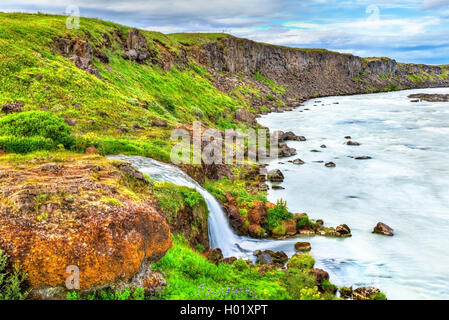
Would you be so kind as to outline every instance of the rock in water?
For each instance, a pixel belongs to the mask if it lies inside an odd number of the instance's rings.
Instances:
[[[311,244],[308,242],[297,242],[295,245],[295,249],[298,251],[306,252],[311,250]]]
[[[356,157],[353,159],[358,160],[366,160],[373,159],[369,156],[358,156],[360,157]]]
[[[374,228],[373,233],[390,236],[393,236],[394,234],[394,229],[393,229],[387,225],[381,222],[379,222]]]
[[[360,146],[360,143],[353,141],[349,141],[348,140],[347,145],[352,146]]]
[[[272,182],[283,182],[284,180],[284,176],[282,172],[278,169],[274,170],[272,170],[268,172],[268,180],[270,180]]]
[[[327,167],[336,167],[336,164],[332,162],[329,162],[324,165]]]
[[[298,158],[294,160],[292,160],[288,161],[294,164],[301,165],[306,163],[302,160]]]
[[[342,225],[337,226],[335,230],[337,232],[341,235],[347,235],[351,234],[351,230],[350,229],[346,224],[342,224]]]

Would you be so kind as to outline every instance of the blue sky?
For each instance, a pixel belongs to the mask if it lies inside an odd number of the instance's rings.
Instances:
[[[68,5],[77,5],[82,16],[89,16],[112,21],[131,26],[168,33],[179,32],[227,32],[237,36],[274,44],[310,48],[323,48],[365,56],[388,56],[402,62],[437,64],[449,64],[449,0],[417,0],[403,1],[381,0],[373,1],[357,0],[353,1],[339,0],[208,0],[140,0],[134,1],[114,0],[1,0],[0,11],[14,11],[64,13]]]

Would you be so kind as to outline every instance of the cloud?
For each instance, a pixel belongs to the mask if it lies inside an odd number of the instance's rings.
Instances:
[[[423,0],[421,8],[424,10],[435,9],[440,8],[445,6],[449,6],[449,0]]]

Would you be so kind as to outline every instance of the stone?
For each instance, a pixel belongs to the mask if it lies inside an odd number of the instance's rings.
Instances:
[[[346,143],[346,144],[350,146],[360,146],[360,143],[353,141],[352,142],[351,140]]]
[[[293,156],[297,154],[296,149],[290,147],[285,143],[280,143],[279,146],[278,153],[279,157],[288,157]]]
[[[324,144],[319,147],[323,148],[327,148],[328,147]]]
[[[125,59],[136,62],[142,64],[148,60],[154,55],[149,50],[148,41],[145,36],[141,34],[139,30],[135,29],[129,31],[127,35],[126,42],[125,53],[121,56]]]
[[[220,248],[215,248],[217,249],[209,249],[204,252],[204,254],[208,260],[216,264],[217,264],[223,260],[223,256],[222,252]]]
[[[342,224],[342,225],[337,226],[335,230],[335,231],[341,235],[347,235],[351,234],[351,230],[350,229],[346,224]]]
[[[329,273],[324,270],[317,268],[312,268],[309,273],[313,276],[318,284],[321,285],[321,283],[325,280],[329,281],[330,278]]]
[[[359,156],[354,158],[356,160],[368,160],[373,158],[369,156]]]
[[[78,122],[74,119],[65,118],[64,120],[66,124],[68,124],[70,126],[75,126],[77,123]]]
[[[257,258],[257,262],[262,265],[266,264],[271,265],[273,264],[273,260],[271,256],[269,254],[265,253],[261,253]]]
[[[14,209],[14,214],[0,214],[0,246],[8,255],[11,263],[20,265],[21,270],[27,273],[27,282],[32,290],[45,296],[51,295],[50,288],[56,293],[59,289],[64,290],[67,276],[66,271],[67,266],[77,266],[81,273],[80,290],[92,291],[99,288],[114,288],[123,283],[133,283],[134,279],[138,279],[143,270],[150,270],[151,263],[160,259],[172,245],[170,228],[151,196],[141,195],[138,200],[128,192],[119,193],[116,185],[127,188],[122,182],[122,174],[111,164],[102,160],[91,160],[83,159],[82,161],[51,163],[8,170],[8,176],[1,179],[5,184],[0,187],[0,193],[10,200],[2,206],[3,213]],[[116,199],[120,205],[103,202],[103,198]],[[37,195],[43,199],[36,203]],[[33,184],[26,183],[33,178]]]
[[[352,292],[353,294],[353,299],[356,300],[373,300],[373,297],[381,292],[378,288],[372,287],[359,287],[361,288],[357,288]]]
[[[274,190],[285,190],[285,188],[281,186],[277,185],[273,185],[272,188]]]
[[[24,102],[20,101],[16,101],[13,103],[9,102],[3,105],[1,109],[1,111],[7,114],[23,112]]]
[[[264,230],[260,225],[256,224],[253,224],[248,227],[248,232],[251,237],[260,238],[264,237],[265,236],[265,232]]]
[[[327,167],[331,167],[329,168],[333,167],[336,167],[336,164],[333,162],[329,162],[325,163],[326,168]]]
[[[284,176],[282,172],[278,169],[276,169],[268,172],[268,180],[270,180],[272,182],[283,182],[284,180]]]
[[[298,158],[294,160],[289,160],[289,162],[294,164],[299,165],[305,164],[306,163],[302,160]]]
[[[391,236],[395,235],[394,234],[394,229],[393,229],[387,225],[381,222],[379,222],[374,228],[372,233],[384,235]]]
[[[311,244],[308,242],[298,242],[295,244],[295,248],[297,251],[306,252],[307,252],[311,250]]]
[[[352,139],[351,136],[345,136],[345,139],[349,140]]]
[[[167,127],[168,125],[167,121],[163,120],[154,119],[152,122],[152,126],[159,127]]]
[[[69,60],[73,62],[78,69],[84,70],[100,79],[102,79],[98,69],[94,68],[93,59],[92,48],[89,43],[78,38],[73,39],[63,38],[55,38],[53,42],[53,46],[57,52],[69,58]]]
[[[241,109],[236,110],[235,117],[236,120],[248,123],[252,125],[256,123],[255,116],[255,114],[244,108],[239,108]]]
[[[253,203],[253,207],[248,213],[248,217],[247,215],[248,220],[251,224],[260,225],[262,225],[265,221],[267,214],[267,210],[264,202],[262,201],[254,201]]]
[[[285,228],[287,232],[286,234],[289,236],[292,236],[296,234],[297,232],[297,225],[296,220],[290,219],[292,220],[286,220],[282,221],[282,224]]]

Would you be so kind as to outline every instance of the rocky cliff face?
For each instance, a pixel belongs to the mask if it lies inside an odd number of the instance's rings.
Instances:
[[[399,64],[394,60],[386,58],[362,58],[349,54],[345,54],[317,49],[299,49],[275,46],[237,38],[226,38],[216,42],[210,43],[202,47],[202,58],[197,60],[206,64],[218,78],[217,84],[228,91],[234,86],[226,84],[227,78],[236,83],[235,75],[243,76],[246,83],[254,81],[250,78],[256,73],[272,80],[286,89],[285,97],[276,97],[287,102],[298,101],[313,97],[332,95],[352,94],[413,88],[449,86],[449,78],[441,67],[409,64]]]

